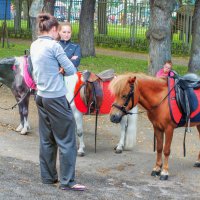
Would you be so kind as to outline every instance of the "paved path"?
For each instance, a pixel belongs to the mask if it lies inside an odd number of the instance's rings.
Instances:
[[[140,60],[144,60],[148,61],[148,54],[143,53],[131,52],[122,51],[110,49],[100,48],[96,48],[96,54],[104,55],[117,56],[125,58],[136,59]],[[172,60],[173,64],[178,65],[188,66],[189,58],[190,57],[172,57]]]

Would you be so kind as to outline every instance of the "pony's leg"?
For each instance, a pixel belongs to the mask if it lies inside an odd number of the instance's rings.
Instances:
[[[159,130],[154,128],[154,133],[156,138],[156,142],[157,146],[156,144],[157,154],[156,163],[151,174],[151,176],[159,176],[161,172],[162,164],[162,158],[163,144],[163,140],[164,132],[160,131]]]
[[[200,167],[200,150],[199,153],[198,158],[194,165],[194,167]],[[197,129],[199,133],[199,140],[200,138],[200,124],[199,126],[198,124]]]
[[[85,146],[83,138],[83,114],[76,109],[75,106],[72,105],[72,107],[71,105],[72,109],[76,123],[76,133],[78,137],[79,143],[79,145],[78,152],[77,152],[79,156],[83,156],[85,155],[85,151],[84,150]]]
[[[165,129],[165,138],[164,153],[164,160],[163,169],[161,173],[160,180],[167,180],[168,178],[169,173],[168,170],[169,169],[168,164],[168,160],[170,155],[171,141],[172,143],[173,133],[173,128],[170,126],[169,125],[166,131]]]
[[[21,102],[22,106],[22,114],[21,114],[23,118],[23,127],[20,133],[21,135],[25,135],[29,132],[30,128],[30,126],[28,120],[28,111],[29,101],[30,95],[28,94],[25,99]]]
[[[137,115],[133,114],[134,115],[127,115],[123,116],[121,121],[120,124],[121,128],[120,133],[120,140],[116,147],[115,148],[115,153],[122,153],[123,150],[131,150],[136,143],[136,139],[137,121]],[[130,110],[130,112],[135,113],[137,113],[138,109],[137,106]]]
[[[120,140],[116,147],[113,149],[115,149],[115,153],[122,153],[124,146],[125,141],[125,137],[127,126],[127,116],[125,116],[127,115],[123,116],[121,121],[120,124],[121,129],[120,130]]]
[[[133,148],[136,144],[137,125],[137,117],[138,117],[136,113],[138,113],[138,107],[136,106],[130,110],[131,113],[135,113],[136,114],[128,115],[127,116],[127,126],[125,136],[124,150],[133,150]]]
[[[20,123],[18,127],[16,129],[17,132],[21,132],[24,126],[24,120],[23,113],[23,109],[22,104],[18,104],[20,119]]]

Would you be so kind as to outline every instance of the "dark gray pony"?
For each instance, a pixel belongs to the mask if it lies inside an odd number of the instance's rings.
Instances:
[[[23,135],[28,133],[27,132],[31,129],[30,128],[27,118],[28,118],[28,112],[29,100],[31,92],[30,87],[27,86],[24,79],[24,69],[23,71],[24,65],[24,61],[25,59],[23,55],[22,57],[18,57],[6,58],[0,60],[0,82],[10,88],[16,99],[19,108],[20,118],[20,125],[15,130],[19,132]]]

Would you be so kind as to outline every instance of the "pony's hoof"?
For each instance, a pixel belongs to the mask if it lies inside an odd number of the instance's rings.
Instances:
[[[194,167],[200,167],[200,162],[198,160],[196,163],[195,161]]]
[[[122,150],[120,149],[116,149],[115,152],[117,154],[121,154],[122,152]]]
[[[168,175],[161,175],[160,178],[160,180],[168,180]]]
[[[158,177],[156,176],[160,176],[161,170],[157,171],[152,171],[151,176]]]
[[[23,130],[19,133],[22,135],[27,135],[28,131],[27,129],[21,129]]]
[[[20,132],[20,135],[27,135],[27,132]]]
[[[21,132],[23,128],[24,127],[20,124],[15,130],[17,131],[15,132]]]
[[[83,157],[85,156],[85,153],[83,152],[78,152],[78,154],[77,152],[78,156]]]

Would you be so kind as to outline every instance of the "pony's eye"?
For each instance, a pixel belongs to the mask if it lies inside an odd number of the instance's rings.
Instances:
[[[127,99],[127,95],[122,95],[122,99]]]

